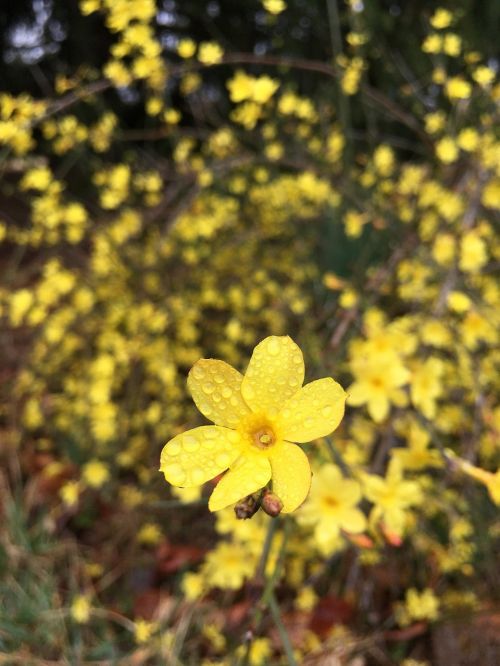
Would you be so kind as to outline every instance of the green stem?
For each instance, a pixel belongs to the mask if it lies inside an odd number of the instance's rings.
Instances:
[[[282,621],[279,605],[273,592],[271,592],[268,599],[268,605],[275,624],[277,628],[287,659],[289,666],[298,666],[293,652],[293,648],[287,631]]]
[[[268,528],[263,546],[263,548],[259,562],[257,570],[257,578],[265,578],[265,572],[271,549],[272,544],[278,525],[278,519],[271,519]]]
[[[283,564],[291,523],[285,519],[284,524],[283,539],[273,572],[265,580],[265,584],[259,602],[256,606],[253,616],[253,624],[255,628],[255,634],[258,634],[262,621],[264,612],[267,607],[271,610],[271,598],[273,598],[279,615],[279,607],[274,596],[274,589],[278,581]],[[273,541],[279,525],[283,520],[279,517],[270,521],[256,575],[258,580],[265,578],[266,569]],[[251,644],[250,640],[247,645],[246,653],[243,659],[242,666],[247,666],[249,662]],[[283,643],[285,651],[288,654],[285,643]],[[289,664],[295,664],[295,661],[290,661]]]

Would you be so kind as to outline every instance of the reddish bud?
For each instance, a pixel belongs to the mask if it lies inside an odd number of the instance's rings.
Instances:
[[[263,495],[262,502],[262,508],[265,513],[272,517],[277,517],[281,512],[283,508],[283,503],[279,497],[275,494],[270,491],[265,490]]]

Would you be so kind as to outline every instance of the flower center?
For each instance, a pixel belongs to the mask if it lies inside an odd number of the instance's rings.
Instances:
[[[275,443],[276,439],[274,433],[271,428],[264,426],[252,432],[252,438],[253,444],[257,447],[261,449],[265,449],[271,446]]]

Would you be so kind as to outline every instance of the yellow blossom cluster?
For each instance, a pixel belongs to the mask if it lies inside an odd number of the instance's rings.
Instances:
[[[170,663],[249,664],[293,663],[356,643],[356,631],[378,631],[383,621],[397,633],[443,620],[457,610],[476,611],[488,595],[481,580],[500,535],[495,509],[500,503],[500,234],[500,143],[498,136],[500,85],[493,63],[468,46],[460,13],[437,7],[427,18],[423,37],[415,43],[426,69],[421,78],[374,85],[382,46],[374,43],[362,3],[349,2],[344,16],[349,29],[328,59],[305,60],[279,51],[280,38],[268,42],[277,53],[244,53],[210,31],[197,36],[180,18],[178,32],[162,34],[159,11],[154,0],[80,0],[81,19],[101,22],[110,46],[100,66],[55,75],[50,96],[0,93],[0,260],[3,277],[0,294],[3,387],[0,425],[13,482],[21,487],[29,516],[43,514],[44,530],[71,540],[78,564],[50,596],[90,646],[99,641],[99,617],[137,657]],[[293,12],[284,0],[255,2],[259,25],[280,31]],[[85,659],[117,657],[85,648]],[[265,623],[269,617],[276,623],[278,639]]]

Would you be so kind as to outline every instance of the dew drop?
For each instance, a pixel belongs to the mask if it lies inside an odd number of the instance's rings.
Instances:
[[[230,462],[230,457],[227,453],[221,452],[223,453],[219,453],[216,457],[216,462],[218,466],[223,467],[228,467]]]
[[[168,445],[165,450],[166,454],[169,456],[177,456],[181,451],[181,446],[179,442],[177,441],[173,441],[168,444]]]
[[[279,354],[280,350],[280,345],[277,339],[276,338],[272,338],[268,343],[267,348],[268,353],[273,356],[277,356]]]
[[[191,371],[194,378],[199,380],[203,378],[205,375],[203,368],[198,365],[194,365]]]
[[[184,482],[186,475],[183,469],[180,464],[176,463],[172,463],[165,466],[163,470],[165,475],[172,483],[177,484],[181,484]]]
[[[212,394],[215,389],[215,385],[211,382],[205,382],[202,386],[202,390],[205,394],[209,395]]]
[[[190,453],[194,452],[198,450],[200,445],[197,439],[190,435],[185,435],[182,440],[182,447],[186,452]]]
[[[191,469],[191,478],[193,482],[193,483],[200,484],[202,483],[204,479],[204,475],[203,471],[199,468],[195,468],[197,467]]]

